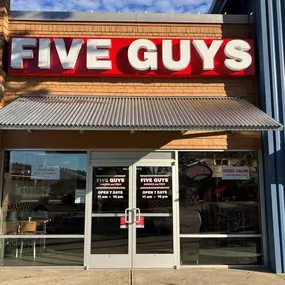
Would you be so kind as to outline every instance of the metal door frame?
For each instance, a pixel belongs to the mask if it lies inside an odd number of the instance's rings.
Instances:
[[[176,259],[176,237],[176,226],[175,221],[177,221],[175,213],[177,212],[175,208],[176,202],[178,199],[178,192],[175,186],[176,184],[175,165],[174,160],[142,160],[133,164],[133,187],[134,191],[132,197],[133,197],[133,201],[132,205],[137,207],[137,198],[136,191],[137,175],[136,171],[137,167],[149,167],[153,166],[158,167],[170,167],[172,172],[172,220],[173,224],[172,228],[173,238],[173,254],[136,254],[136,243],[137,242],[136,235],[136,229],[135,225],[132,229],[133,239],[133,268],[177,268]],[[147,216],[156,216],[154,214]]]
[[[177,230],[179,223],[178,219],[179,215],[178,188],[177,166],[175,164],[175,159],[159,159],[155,158],[151,159],[139,159],[127,157],[127,159],[123,159],[125,153],[121,152],[110,152],[106,157],[97,159],[92,158],[90,151],[88,154],[88,169],[87,180],[86,203],[85,226],[84,255],[84,265],[86,269],[97,268],[168,268],[177,268],[179,264],[178,257],[179,249],[179,245],[178,241],[179,237]],[[145,166],[172,167],[172,202],[173,234],[173,254],[170,256],[164,254],[158,255],[157,262],[151,263],[147,255],[135,255],[136,239],[136,226],[130,226],[128,230],[129,232],[129,253],[125,256],[129,256],[130,260],[130,267],[119,264],[121,255],[118,255],[117,264],[119,265],[108,263],[104,265],[104,261],[98,266],[93,266],[91,251],[91,243],[92,199],[93,171],[93,167],[115,166],[129,166],[129,206],[136,205],[136,194],[134,195],[135,190],[130,189],[136,189],[136,167]],[[171,260],[170,262],[165,262],[165,260]],[[134,258],[140,259],[135,261]],[[169,153],[173,153],[173,151],[169,151]],[[100,255],[101,258],[104,255]]]
[[[130,207],[131,203],[130,194],[130,190],[132,186],[132,179],[130,179],[132,174],[132,164],[130,160],[117,160],[113,162],[109,161],[103,161],[99,160],[95,162],[89,159],[88,170],[88,181],[86,197],[86,212],[85,225],[84,260],[84,264],[87,269],[92,268],[96,268],[101,269],[106,268],[131,268],[132,262],[132,254],[131,231],[128,227],[128,254],[124,254],[112,255],[112,258],[114,258],[114,265],[107,257],[111,255],[106,254],[98,255],[91,255],[91,241],[92,219],[92,198],[93,176],[93,167],[109,167],[113,166],[122,167],[129,167],[129,202],[128,206]],[[92,260],[100,256],[100,264]],[[106,263],[104,260],[106,258]]]

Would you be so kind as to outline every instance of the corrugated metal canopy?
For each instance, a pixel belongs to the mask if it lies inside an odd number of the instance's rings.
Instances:
[[[282,125],[248,102],[240,98],[226,97],[115,97],[108,96],[104,97],[91,96],[50,95],[26,95],[19,98],[4,108],[0,112],[0,129],[64,129],[87,130],[172,130],[176,131],[187,130],[255,130],[260,131],[281,129]]]

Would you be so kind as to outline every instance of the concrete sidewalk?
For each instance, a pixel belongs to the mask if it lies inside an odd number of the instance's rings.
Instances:
[[[14,285],[18,284],[25,285],[30,285],[34,284],[39,285],[45,284],[68,285],[90,284],[103,285],[178,285],[205,285],[209,284],[214,285],[246,285],[250,284],[263,285],[285,285],[285,276],[262,272],[231,269],[183,269],[179,270],[133,270],[132,272],[129,270],[92,270],[88,271],[72,270],[37,270],[0,270],[0,284],[7,285]]]

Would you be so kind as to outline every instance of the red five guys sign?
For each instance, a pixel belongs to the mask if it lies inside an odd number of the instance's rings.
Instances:
[[[145,39],[123,38],[33,38],[29,37],[21,38],[11,38],[8,72],[13,75],[41,76],[101,76],[124,77],[190,77],[213,76],[246,76],[255,74],[253,40],[237,39]]]

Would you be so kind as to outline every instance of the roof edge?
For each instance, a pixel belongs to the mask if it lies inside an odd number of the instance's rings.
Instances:
[[[155,127],[151,128],[127,127],[83,127],[79,126],[75,127],[48,126],[42,127],[44,126],[31,126],[33,125],[15,126],[6,125],[2,124],[4,125],[0,125],[0,131],[122,131],[131,132],[129,131],[142,132],[148,131],[157,132],[171,132],[194,131],[223,131],[228,132],[241,131],[239,132],[248,131],[255,131],[259,132],[268,131],[283,131],[283,127],[280,123],[279,126],[259,127],[241,127],[243,126],[233,127],[191,127],[185,129],[185,127],[167,128],[161,128]]]
[[[253,18],[248,15],[224,15],[202,14],[174,14],[152,13],[112,13],[106,12],[102,13],[84,12],[60,12],[38,11],[9,11],[9,21],[23,21],[64,22],[113,22],[121,23],[125,22],[138,23],[179,23],[216,24],[248,24],[253,23]]]
[[[17,98],[15,101],[22,98],[32,97],[43,98],[63,98],[61,97],[68,98],[77,98],[75,99],[82,98],[112,98],[110,99],[116,98],[120,99],[122,98],[127,99],[131,98],[142,99],[161,99],[161,98],[166,100],[169,99],[217,99],[234,100],[242,100],[247,101],[244,99],[247,95],[224,96],[196,96],[190,95],[180,96],[176,96],[154,95],[133,95],[129,96],[115,95],[95,95],[73,94],[27,94],[25,93]]]

